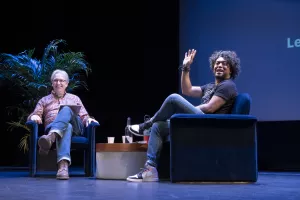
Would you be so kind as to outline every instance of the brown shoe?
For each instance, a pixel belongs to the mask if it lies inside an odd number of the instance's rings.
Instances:
[[[47,155],[52,145],[55,141],[56,137],[56,133],[52,132],[52,133],[47,134],[49,135],[44,135],[40,137],[38,141],[39,149],[39,154],[42,155]]]
[[[69,179],[68,166],[69,165],[67,160],[61,160],[58,164],[58,169],[56,177],[59,180],[67,180]]]

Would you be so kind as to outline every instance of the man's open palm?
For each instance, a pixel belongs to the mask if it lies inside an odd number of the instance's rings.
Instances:
[[[183,66],[189,66],[191,65],[196,54],[196,50],[194,49],[190,50],[187,50],[189,51],[185,53],[185,57],[183,61]]]

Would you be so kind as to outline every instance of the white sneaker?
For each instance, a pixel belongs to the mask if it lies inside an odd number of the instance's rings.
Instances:
[[[145,167],[138,173],[134,175],[128,177],[127,180],[127,181],[136,182],[155,182],[159,181],[157,169],[156,168],[149,165],[145,165]]]
[[[149,120],[145,122],[140,124],[130,125],[127,126],[128,130],[133,134],[137,136],[142,136],[144,135],[143,131],[144,133],[144,130],[150,129],[152,125],[152,121],[150,120]]]
[[[140,133],[140,125],[136,125],[138,124],[134,125],[128,125],[128,130],[133,134],[137,136],[143,136],[143,132]]]

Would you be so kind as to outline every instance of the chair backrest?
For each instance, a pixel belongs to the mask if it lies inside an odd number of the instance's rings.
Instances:
[[[247,93],[240,93],[236,98],[233,106],[231,114],[243,114],[248,115],[250,112],[251,102],[251,98],[249,94]]]

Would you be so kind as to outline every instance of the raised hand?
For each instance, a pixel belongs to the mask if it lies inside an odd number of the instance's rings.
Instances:
[[[190,50],[192,49],[189,49],[188,52],[185,53],[185,57],[183,61],[183,66],[185,67],[189,67],[191,65],[196,54],[196,50],[194,49]]]

